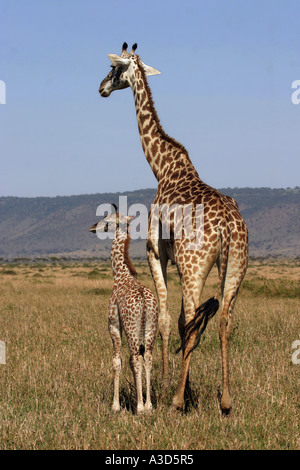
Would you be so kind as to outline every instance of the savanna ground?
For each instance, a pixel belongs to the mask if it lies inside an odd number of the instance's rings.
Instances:
[[[209,323],[199,346],[193,354],[190,377],[193,396],[185,413],[172,412],[170,406],[178,378],[181,358],[174,353],[179,345],[177,322],[181,301],[181,288],[175,268],[169,267],[169,302],[173,323],[170,345],[170,383],[168,391],[163,391],[161,379],[161,344],[158,336],[154,354],[154,366],[152,384],[153,414],[140,416],[135,415],[135,394],[133,378],[128,362],[129,355],[125,336],[123,340],[123,367],[121,379],[121,398],[122,412],[117,415],[111,412],[113,388],[112,361],[112,346],[107,327],[107,306],[112,284],[112,277],[109,263],[83,262],[31,262],[15,264],[1,264],[0,269],[0,340],[6,344],[6,364],[0,364],[0,449],[139,449],[158,450],[237,449],[299,449],[299,379],[300,365],[292,362],[292,344],[300,336],[300,260],[252,260],[238,298],[234,312],[234,326],[230,342],[231,389],[233,408],[229,416],[222,416],[219,407],[221,384],[221,370],[218,331],[219,313]],[[153,289],[147,262],[136,262],[140,280]],[[218,275],[214,269],[208,280],[203,299],[214,295]]]

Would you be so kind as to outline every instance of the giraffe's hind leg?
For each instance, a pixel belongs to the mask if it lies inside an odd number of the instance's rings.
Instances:
[[[236,297],[236,295],[226,297],[224,303],[220,319],[219,330],[219,334],[221,345],[222,376],[222,387],[221,408],[223,413],[227,414],[230,410],[232,406],[232,402],[230,394],[229,383],[229,369],[228,346],[229,338],[231,333],[232,327],[232,320],[231,313],[232,313]]]
[[[245,250],[244,256],[239,258],[237,262],[231,255],[229,257],[225,282],[222,291],[222,310],[220,318],[219,330],[219,334],[221,345],[222,378],[222,386],[221,409],[224,414],[228,414],[232,406],[232,402],[230,394],[229,379],[229,369],[228,346],[230,336],[232,329],[232,314],[239,288],[245,274],[247,266],[247,250]]]
[[[151,381],[152,361],[152,351],[146,351],[144,357],[144,363],[146,379],[146,401],[144,406],[144,410],[148,412],[152,411],[151,394]]]
[[[206,275],[199,277],[197,284],[193,285],[189,290],[186,286],[185,277],[182,278],[183,296],[181,312],[178,324],[181,339],[183,339],[186,325],[195,317],[196,308],[199,306],[201,295],[206,277]],[[189,367],[192,354],[189,354],[195,343],[197,332],[194,332],[190,337],[188,341],[183,345],[182,343],[182,352],[183,354],[180,374],[177,389],[173,399],[172,405],[173,409],[183,410],[184,406],[184,395],[189,391],[189,384],[188,380],[189,376]],[[188,387],[186,391],[186,383],[188,384]]]
[[[181,344],[183,344],[184,338],[185,324],[185,320],[184,305],[183,300],[182,298],[181,312],[178,321],[178,328],[181,341]],[[186,380],[184,396],[185,399],[188,403],[192,398],[192,391],[190,386],[189,377],[189,372],[188,372]],[[179,352],[180,348],[176,351]],[[184,354],[183,350],[182,353]]]
[[[144,412],[144,407],[142,389],[142,370],[143,360],[142,356],[138,353],[133,353],[130,357],[130,366],[131,366],[134,377],[136,389],[137,399],[137,414]]]

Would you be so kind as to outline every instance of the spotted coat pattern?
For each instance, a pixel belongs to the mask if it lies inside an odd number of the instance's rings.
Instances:
[[[229,384],[228,342],[232,326],[232,312],[239,288],[247,268],[248,258],[248,235],[247,228],[235,200],[219,192],[202,181],[192,163],[185,147],[166,134],[161,125],[156,111],[146,76],[147,70],[139,56],[129,53],[124,46],[120,61],[116,61],[112,72],[102,81],[99,91],[102,96],[107,97],[112,91],[130,86],[134,97],[138,127],[142,146],[147,160],[159,182],[154,203],[160,205],[165,204],[200,204],[204,204],[204,242],[200,250],[187,250],[186,245],[187,240],[184,236],[180,239],[162,240],[158,233],[156,237],[148,230],[147,251],[149,264],[156,288],[159,302],[159,330],[162,338],[163,372],[165,383],[167,383],[169,362],[168,355],[171,324],[167,301],[166,267],[169,259],[177,265],[181,281],[183,298],[181,312],[178,323],[180,336],[184,339],[186,326],[195,318],[195,311],[199,307],[201,295],[206,279],[213,265],[217,263],[220,279],[215,298],[221,293],[222,301],[219,331],[221,346],[223,389],[221,404],[222,412],[228,412],[231,407]],[[184,392],[188,379],[188,374],[191,354],[195,341],[196,333],[185,344],[179,381],[176,393],[173,399],[173,407],[182,409],[184,405]],[[113,77],[118,71],[118,80],[114,81]]]
[[[137,394],[137,412],[150,411],[152,408],[150,392],[150,382],[152,366],[152,355],[157,333],[158,308],[156,299],[150,289],[142,285],[137,278],[137,274],[129,257],[129,248],[130,240],[129,231],[125,232],[117,225],[111,252],[111,262],[114,279],[114,283],[109,303],[109,316],[108,320],[109,330],[113,344],[114,396],[112,408],[115,411],[120,411],[119,392],[119,378],[121,370],[121,357],[122,329],[124,329],[130,351],[130,364],[133,372]],[[144,366],[146,377],[146,402],[143,404],[142,387],[142,370]],[[106,228],[111,218],[115,220],[115,215],[102,219],[97,229]]]

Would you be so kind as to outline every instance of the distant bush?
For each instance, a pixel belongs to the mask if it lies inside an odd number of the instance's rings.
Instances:
[[[95,279],[102,278],[102,279],[110,277],[108,275],[108,274],[101,272],[98,268],[94,268],[93,270],[88,273],[88,278],[91,279]]]
[[[17,275],[17,272],[15,270],[9,269],[8,270],[4,270],[3,269],[2,274],[9,275]]]
[[[300,282],[283,279],[268,279],[258,278],[254,280],[244,280],[242,284],[242,289],[247,290],[256,296],[276,297],[287,298],[300,298]]]
[[[98,296],[105,295],[110,295],[111,291],[111,289],[107,288],[93,288],[95,289],[88,290],[87,293],[93,295],[100,295]]]

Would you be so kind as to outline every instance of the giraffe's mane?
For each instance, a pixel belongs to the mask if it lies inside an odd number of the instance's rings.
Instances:
[[[184,146],[166,133],[162,127],[157,112],[155,108],[151,90],[149,86],[144,68],[142,65],[141,61],[140,56],[136,55],[139,70],[141,73],[145,88],[146,91],[148,96],[150,107],[151,112],[155,121],[156,121],[158,131],[161,135],[166,141],[166,142],[170,143],[176,147],[182,152],[188,155],[188,153]]]
[[[124,252],[124,261],[130,272],[133,277],[137,278],[137,272],[131,261],[129,254],[130,237],[129,232],[125,241]]]

